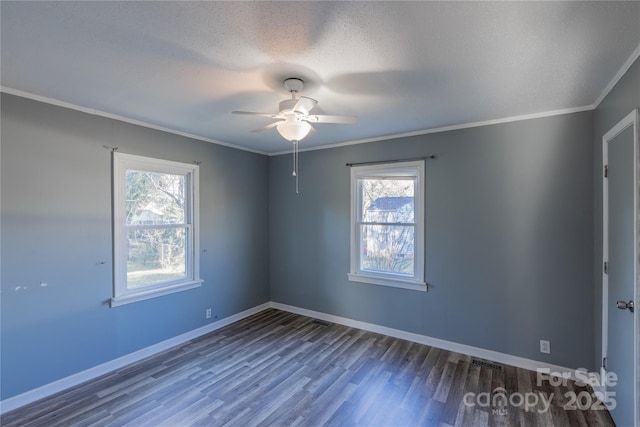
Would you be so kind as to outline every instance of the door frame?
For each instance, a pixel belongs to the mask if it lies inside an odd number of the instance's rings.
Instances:
[[[634,213],[634,233],[635,237],[634,254],[634,274],[635,282],[633,299],[637,309],[633,312],[634,330],[634,358],[635,362],[634,371],[634,416],[635,424],[640,426],[640,340],[637,336],[640,332],[640,321],[638,299],[640,292],[640,269],[638,256],[640,243],[640,236],[638,232],[640,228],[639,206],[640,176],[639,164],[640,146],[639,129],[640,113],[638,109],[634,109],[605,134],[602,138],[603,155],[602,160],[602,175],[603,179],[602,206],[602,262],[601,266],[602,276],[602,358],[608,357],[608,325],[609,303],[609,288],[608,277],[604,269],[604,263],[608,261],[609,254],[608,229],[609,222],[608,213],[608,183],[604,171],[608,163],[608,144],[616,137],[631,126],[633,127],[633,169],[635,178],[633,199]],[[603,365],[600,366],[601,378],[605,378],[606,371]],[[603,380],[601,390],[606,392],[606,385]]]

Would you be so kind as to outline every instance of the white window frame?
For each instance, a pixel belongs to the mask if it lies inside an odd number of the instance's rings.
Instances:
[[[355,166],[351,166],[351,230],[350,235],[351,255],[351,264],[348,279],[354,281],[413,290],[423,291],[427,290],[425,279],[425,229],[424,225],[425,205],[425,164],[424,160]],[[360,232],[360,223],[358,219],[358,208],[361,196],[358,187],[358,180],[365,178],[388,178],[395,177],[401,178],[408,177],[415,179],[414,204],[414,275],[410,276],[391,273],[365,271],[361,269]]]
[[[111,307],[117,306],[173,293],[202,286],[199,275],[199,165],[159,159],[136,155],[113,152],[113,223],[114,267],[113,297],[111,301]],[[126,181],[126,170],[134,170],[185,176],[186,193],[185,198],[185,222],[187,230],[186,265],[186,277],[178,280],[164,282],[138,289],[127,289],[127,278],[128,240],[125,213]]]

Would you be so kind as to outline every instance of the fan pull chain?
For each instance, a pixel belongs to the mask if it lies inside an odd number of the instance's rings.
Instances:
[[[295,151],[296,141],[292,141],[294,148],[292,156],[293,165],[292,166],[293,171],[291,175],[295,177],[297,175],[296,168],[296,153]]]
[[[296,194],[299,194],[298,175],[298,161],[299,157],[298,146],[298,141],[293,141],[294,148],[293,153],[293,169],[292,176],[294,176],[296,181]]]

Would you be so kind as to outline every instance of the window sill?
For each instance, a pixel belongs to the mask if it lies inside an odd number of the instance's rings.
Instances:
[[[377,285],[386,286],[425,292],[428,290],[426,282],[407,280],[386,278],[374,276],[371,276],[353,273],[349,273],[347,278],[351,281],[366,283]]]
[[[113,297],[110,302],[110,306],[114,307],[140,301],[174,293],[195,288],[200,287],[204,280],[195,280],[193,281],[185,282],[162,288],[145,291],[137,292],[134,294],[130,294]]]

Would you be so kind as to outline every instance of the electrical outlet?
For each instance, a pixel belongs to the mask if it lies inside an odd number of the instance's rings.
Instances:
[[[211,308],[207,308],[206,311],[206,319],[210,319],[212,316],[212,310]]]
[[[543,353],[550,354],[550,341],[546,340],[540,340],[540,352]]]

